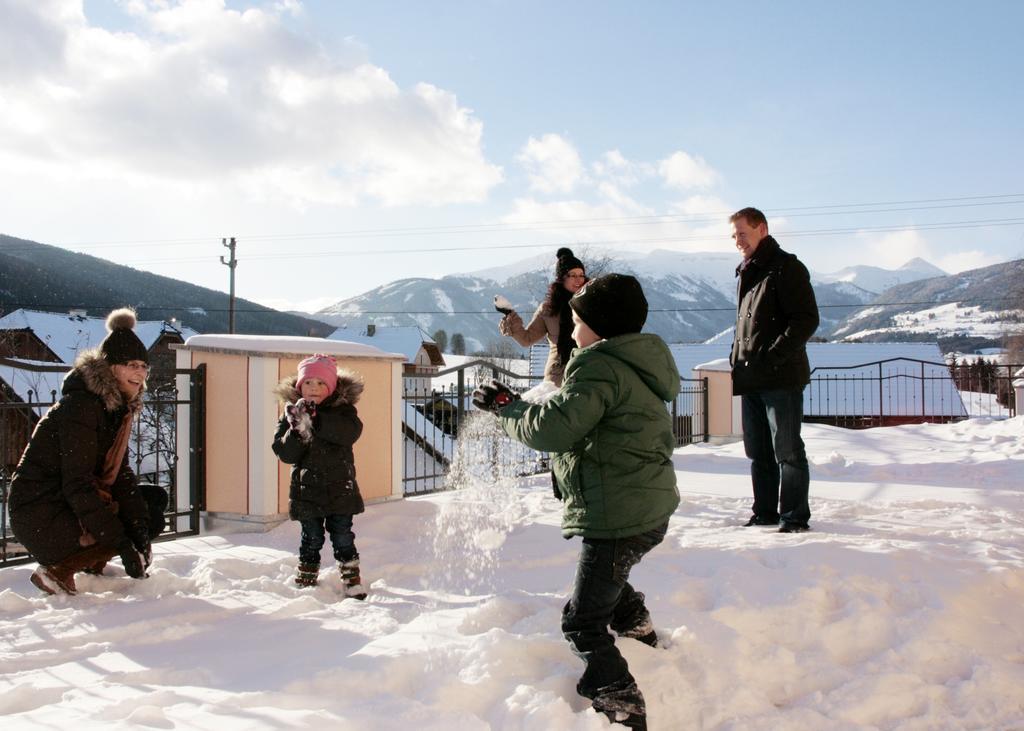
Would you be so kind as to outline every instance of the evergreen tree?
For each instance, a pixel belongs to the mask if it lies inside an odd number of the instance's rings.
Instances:
[[[435,332],[431,336],[437,345],[440,351],[445,352],[448,346],[448,335],[444,329],[440,329]]]
[[[451,339],[451,352],[456,355],[465,355],[466,347],[464,336],[460,333],[455,333]]]

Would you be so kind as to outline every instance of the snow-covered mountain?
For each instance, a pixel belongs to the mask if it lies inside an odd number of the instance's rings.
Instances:
[[[851,266],[834,273],[816,275],[817,280],[824,283],[845,283],[877,295],[892,287],[924,279],[948,276],[946,272],[922,259],[914,258],[895,270],[889,270],[874,266],[866,265]]]
[[[871,302],[869,307],[859,310],[837,326],[831,336],[836,339],[873,341],[904,339],[923,340],[938,340],[951,338],[987,340],[998,340],[1009,331],[1024,332],[1024,259],[967,271],[954,275],[930,278],[896,286],[885,291]]]
[[[498,314],[492,308],[493,295],[501,293],[511,300],[523,317],[528,319],[543,298],[554,269],[550,252],[504,266],[434,279],[420,278],[399,280],[317,311],[317,318],[341,326],[361,329],[370,321],[380,326],[416,324],[429,334],[443,328],[448,334],[463,333],[470,351],[483,350],[500,343],[513,343],[497,333]],[[610,271],[633,272],[643,284],[651,309],[646,330],[659,334],[670,342],[701,342],[721,334],[734,323],[736,254],[714,252],[692,253],[658,250],[647,253],[606,256],[587,256],[593,252],[577,251],[588,263],[591,276]],[[901,282],[942,272],[921,259],[913,261],[896,271],[864,266],[861,273],[811,274],[823,319],[818,334],[825,335],[862,306],[878,294],[861,284],[876,286],[886,278]]]

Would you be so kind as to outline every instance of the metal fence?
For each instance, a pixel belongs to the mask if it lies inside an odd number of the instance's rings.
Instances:
[[[173,381],[146,393],[142,411],[134,423],[128,449],[129,463],[141,484],[157,485],[168,493],[167,526],[159,538],[163,540],[198,533],[204,490],[202,459],[204,454],[203,415],[204,367],[193,370],[175,370]],[[37,422],[59,398],[60,383],[69,369],[65,364],[44,365],[0,358],[0,519],[0,566],[27,562],[32,560],[9,527],[8,498],[11,480],[19,458]],[[178,434],[178,424],[189,424],[187,434]],[[188,384],[186,392],[180,394],[177,385],[180,380]],[[187,484],[188,495],[179,495],[179,484]],[[187,455],[186,464],[181,463],[181,454]]]
[[[804,393],[804,421],[826,423],[849,428],[865,428],[910,423],[942,423],[961,420],[972,416],[1013,417],[1017,412],[1012,382],[1014,373],[1022,366],[1007,364],[982,369],[907,358],[893,358],[864,364],[813,369],[810,382]]]
[[[444,489],[446,477],[457,453],[460,430],[464,430],[470,418],[478,418],[471,404],[472,391],[480,384],[495,378],[504,382],[519,393],[539,384],[542,379],[538,376],[525,376],[488,361],[477,360],[438,373],[434,377],[446,384],[429,390],[405,390],[403,398],[404,469],[403,482],[405,495],[418,494]],[[706,379],[681,379],[681,393],[669,406],[673,419],[673,432],[677,446],[708,439],[707,383]],[[508,438],[503,438],[501,446],[494,451],[495,458],[501,461],[501,473],[506,474],[530,475],[550,470],[549,455],[526,447]]]

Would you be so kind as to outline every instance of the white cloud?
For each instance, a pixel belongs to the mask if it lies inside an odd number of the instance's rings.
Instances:
[[[721,177],[704,159],[698,156],[692,156],[683,151],[678,151],[658,163],[658,171],[668,186],[683,189],[711,187],[719,182]]]
[[[570,193],[583,179],[584,169],[579,153],[570,142],[558,134],[548,133],[537,139],[531,136],[518,155],[517,160],[527,171],[531,189],[543,193]]]
[[[503,179],[502,169],[486,160],[482,150],[482,123],[449,92],[424,83],[402,90],[385,70],[368,63],[340,60],[350,49],[328,50],[286,28],[284,15],[301,12],[301,5],[289,0],[239,12],[225,8],[224,0],[139,1],[122,4],[146,31],[113,33],[87,23],[80,0],[18,1],[0,27],[0,85],[0,154],[22,170],[45,164],[84,178],[153,179],[203,185],[231,184],[267,198],[284,197],[299,203],[353,204],[369,198],[388,205],[437,204],[482,200]]]
[[[976,250],[971,250],[938,257],[934,264],[950,274],[954,274],[973,269],[981,268],[1003,262],[1006,258]]]
[[[898,268],[911,259],[918,257],[929,260],[929,246],[918,230],[910,229],[885,234],[881,236],[868,233],[862,233],[857,236],[864,244],[863,250],[868,254],[865,260],[875,266],[891,269]]]

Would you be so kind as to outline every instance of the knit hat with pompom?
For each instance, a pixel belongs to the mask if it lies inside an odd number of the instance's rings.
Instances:
[[[555,279],[561,282],[571,270],[578,268],[586,271],[583,263],[573,254],[572,250],[566,247],[561,247],[556,253],[556,258]]]
[[[111,312],[106,319],[106,328],[109,333],[100,346],[100,352],[107,362],[112,365],[123,365],[133,361],[140,361],[148,363],[149,359],[147,350],[143,343],[133,331],[137,318],[135,311],[130,308],[120,308]]]

